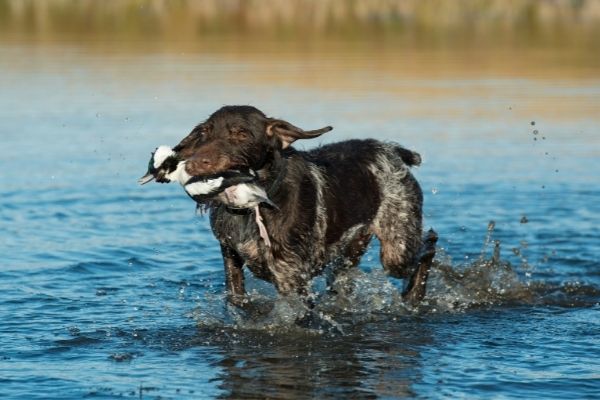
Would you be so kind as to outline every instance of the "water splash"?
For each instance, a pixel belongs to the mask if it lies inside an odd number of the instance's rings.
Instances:
[[[520,265],[516,266],[501,258],[501,242],[494,238],[495,222],[490,220],[479,257],[469,264],[458,265],[440,248],[430,272],[426,298],[417,308],[411,308],[402,301],[400,283],[389,278],[381,268],[365,271],[357,268],[346,272],[337,278],[331,292],[313,283],[313,295],[317,303],[311,312],[299,297],[280,298],[274,292],[267,295],[258,290],[251,291],[247,296],[248,307],[243,310],[226,304],[225,294],[210,293],[190,315],[197,323],[200,328],[250,330],[286,333],[304,331],[319,334],[327,333],[342,334],[352,331],[354,325],[389,319],[393,320],[419,315],[465,312],[486,307],[515,307],[531,305],[549,305],[559,307],[590,307],[600,303],[600,288],[579,283],[554,284],[530,281],[532,266],[528,264],[524,251],[528,246],[527,242],[521,240],[520,247],[512,250],[520,259]],[[298,319],[308,312],[312,313],[312,321],[307,330],[297,324]]]

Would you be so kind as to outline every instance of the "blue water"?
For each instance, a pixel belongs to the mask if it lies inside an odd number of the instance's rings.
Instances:
[[[44,47],[16,45],[0,47],[0,398],[174,398],[600,398],[600,80],[557,77],[548,80],[513,76],[458,78],[380,75],[364,69],[338,70],[325,62],[289,60],[265,64],[261,59],[217,55],[131,54],[120,51],[86,51],[68,46]],[[332,124],[335,128],[323,142],[364,136],[396,141],[423,154],[424,164],[415,172],[425,192],[426,226],[433,226],[440,235],[439,250],[425,303],[418,312],[406,309],[397,295],[401,282],[392,282],[382,274],[375,242],[347,284],[352,289],[335,297],[324,296],[317,308],[329,323],[324,329],[301,329],[292,323],[293,306],[278,299],[272,287],[249,276],[250,297],[260,311],[250,316],[225,306],[221,256],[205,217],[196,216],[193,204],[177,185],[137,185],[152,150],[160,144],[173,144],[222,104],[253,104],[270,114],[311,129]],[[300,69],[316,79],[307,82],[296,77]],[[322,281],[316,279],[314,291],[322,290]],[[305,149],[320,144],[306,141]]]

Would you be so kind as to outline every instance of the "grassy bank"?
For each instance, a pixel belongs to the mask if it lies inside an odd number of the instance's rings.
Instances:
[[[0,37],[6,39],[33,40],[79,40],[93,38],[166,41],[199,40],[221,36],[307,42],[320,40],[365,41],[379,42],[387,40],[399,45],[439,48],[448,47],[522,46],[600,48],[600,0],[464,0],[460,1],[438,0],[373,0],[369,1],[349,0],[152,0],[0,0]]]

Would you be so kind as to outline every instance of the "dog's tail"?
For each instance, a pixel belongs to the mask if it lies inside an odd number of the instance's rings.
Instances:
[[[419,166],[421,163],[421,157],[419,153],[406,149],[400,146],[396,146],[395,149],[396,154],[400,157],[405,164],[409,166]]]

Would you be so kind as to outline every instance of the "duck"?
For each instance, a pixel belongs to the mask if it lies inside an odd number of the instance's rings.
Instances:
[[[270,200],[264,188],[256,183],[259,175],[253,170],[231,170],[218,174],[208,175],[196,175],[187,168],[187,160],[182,160],[170,146],[160,145],[152,154],[148,166],[147,173],[138,180],[139,185],[143,185],[154,180],[161,183],[179,182],[183,187],[185,191],[196,203],[201,204],[216,197],[229,208],[236,209],[252,209],[255,214],[255,221],[259,229],[259,234],[267,247],[271,247],[271,242],[260,211],[260,204],[266,204],[273,208],[278,209],[275,203]]]

